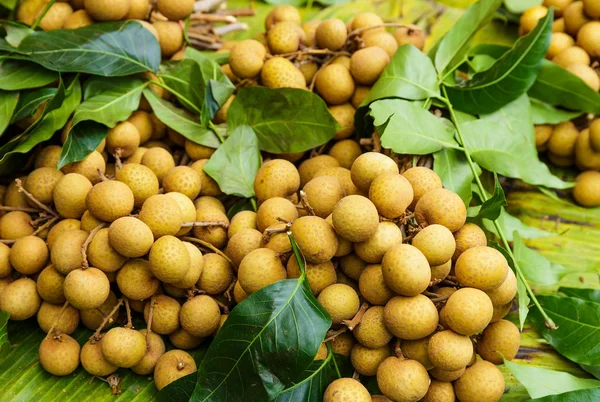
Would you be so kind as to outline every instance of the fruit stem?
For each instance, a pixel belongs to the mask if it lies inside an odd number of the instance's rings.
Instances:
[[[219,226],[225,228],[225,229],[229,227],[229,223],[224,221],[219,221],[215,222],[186,222],[182,223],[181,228],[194,227],[208,227]]]
[[[316,215],[313,208],[312,207],[309,203],[307,198],[307,194],[302,190],[300,190],[300,195],[301,203],[304,208],[310,215],[314,216]]]
[[[52,336],[53,332],[54,332],[56,327],[60,321],[65,310],[69,303],[67,300],[63,305],[52,326],[48,332],[46,338]]]
[[[42,210],[48,213],[53,216],[58,216],[58,214],[47,206],[42,203],[36,199],[33,195],[26,190],[24,188],[21,179],[17,178],[15,180],[18,191],[23,193],[35,204]]]
[[[8,212],[17,211],[29,213],[39,213],[42,212],[38,209],[34,208],[18,207],[14,207],[0,206],[0,211],[6,211]]]
[[[212,121],[210,119],[208,122],[208,126],[214,133],[218,138],[221,143],[224,143],[225,141],[221,135],[219,133],[216,127]]]
[[[85,241],[84,242],[81,247],[82,263],[81,268],[85,270],[89,268],[89,264],[87,256],[87,249],[89,245],[99,230],[106,226],[106,223],[102,223],[94,228],[89,234]]]
[[[220,250],[209,243],[193,237],[189,237],[187,236],[182,238],[182,240],[190,242],[194,242],[199,244],[206,248],[207,248],[224,258],[233,266],[235,266],[235,265],[229,257]]]
[[[384,24],[380,24],[361,28],[355,30],[350,32],[348,35],[348,39],[352,39],[351,38],[360,34],[365,31],[377,28],[384,27],[394,27],[399,28],[404,27],[414,30],[412,31],[416,31],[420,30],[418,27],[405,24],[401,23],[382,23]]]
[[[32,30],[34,30],[38,27],[42,20],[45,16],[51,7],[56,1],[57,0],[51,0],[46,6],[38,17],[34,23],[31,27]]]
[[[527,281],[511,248],[502,228],[496,218],[493,223],[504,247],[512,260],[517,276],[522,281],[529,296],[544,318],[547,327],[551,329],[556,329],[558,328],[551,318],[547,314],[538,301],[536,296]],[[469,151],[465,148],[465,144],[460,127],[460,125],[451,102],[450,103],[446,88],[443,84],[442,89],[444,97],[442,99],[447,105],[452,121],[456,128],[458,141],[466,158],[477,185],[480,191],[483,202],[486,202],[489,198],[487,193],[478,175],[478,173]]]
[[[340,335],[348,331],[348,329],[347,327],[343,327],[338,330],[333,331],[329,331],[327,334],[327,338],[323,341],[325,342],[329,342],[335,339],[336,338]]]
[[[150,340],[149,338],[152,331],[152,323],[155,304],[155,294],[151,296],[150,304],[148,318],[146,334],[146,350],[150,350]]]
[[[59,218],[60,220],[60,216],[56,216],[37,228],[33,234],[32,232],[32,236],[36,236],[42,232],[57,221]]]
[[[103,321],[92,336],[91,335],[89,339],[93,344],[101,339],[101,333],[104,328],[113,315],[115,314],[122,304],[124,300],[121,298],[108,315],[105,316]]]
[[[125,298],[124,303],[125,303],[127,318],[127,323],[124,327],[129,329],[133,329],[134,328],[132,322],[131,311],[128,299]]]
[[[341,322],[351,331],[358,325],[359,325],[365,312],[369,309],[370,305],[367,303],[363,303],[358,311],[354,317],[350,320],[345,320]]]

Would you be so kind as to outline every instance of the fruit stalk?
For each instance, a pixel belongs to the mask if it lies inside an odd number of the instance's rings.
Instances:
[[[558,327],[554,322],[547,314],[538,301],[536,296],[527,281],[511,248],[502,228],[496,218],[493,223],[505,249],[508,253],[513,262],[517,276],[521,279],[529,296],[544,318],[547,327],[551,329],[557,329]],[[452,121],[456,128],[459,145],[461,146],[481,194],[483,201],[486,202],[489,198],[485,189],[478,175],[473,161],[470,154],[466,148],[464,148],[464,142],[460,126],[453,107],[450,101],[445,87],[442,85],[443,96],[443,100],[447,105]]]

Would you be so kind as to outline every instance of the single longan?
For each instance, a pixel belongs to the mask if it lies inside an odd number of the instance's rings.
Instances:
[[[466,250],[457,260],[455,266],[455,272],[458,280],[463,286],[472,287],[485,291],[491,291],[498,288],[505,280],[510,269],[507,261],[503,254],[494,248],[485,246],[478,246]]]
[[[140,145],[140,134],[136,126],[126,120],[116,125],[114,128],[110,129],[106,138],[106,146],[109,153],[124,158],[131,156]]]
[[[344,284],[338,284],[336,283],[325,288],[318,296],[318,300],[326,311],[330,314],[333,324],[340,324],[345,320],[351,320],[358,311],[361,304],[360,303],[357,292],[349,286]]]
[[[400,217],[412,203],[414,196],[414,191],[409,181],[402,175],[395,173],[385,173],[376,177],[371,183],[369,190],[369,197],[373,202],[377,208],[378,212],[383,216],[387,218],[392,219]]]
[[[328,49],[332,51],[338,50],[344,46],[347,38],[347,30],[346,25],[341,19],[333,18],[321,22],[317,27],[315,33],[316,44],[321,48]]]
[[[38,351],[40,363],[45,370],[51,374],[58,376],[65,376],[70,374],[76,370],[79,365],[80,359],[80,346],[76,340],[66,334],[62,334],[56,338],[52,336],[45,338],[41,343]]]
[[[376,178],[385,173],[399,174],[399,169],[395,161],[384,154],[373,152],[368,152],[359,156],[352,165],[351,170],[352,180],[358,189],[366,193],[368,193],[372,183]]]
[[[579,174],[576,180],[576,184],[573,190],[573,197],[578,204],[585,207],[594,207],[600,205],[600,172],[591,170]]]
[[[183,194],[194,200],[199,195],[201,188],[201,184],[202,184],[200,176],[195,170],[187,166],[178,166],[169,170],[163,179],[162,183],[165,192],[178,192]]]
[[[126,184],[113,180],[97,183],[88,193],[86,197],[86,205],[89,212],[96,218],[106,222],[111,222],[121,217],[129,215],[133,209],[134,205],[134,197],[132,192]]]
[[[371,85],[378,80],[384,70],[390,62],[390,58],[386,51],[379,47],[375,46],[371,46],[357,51],[351,56],[350,65],[350,72],[357,83],[364,85]]]
[[[105,0],[84,0],[85,9],[92,18],[97,21],[117,21],[122,19],[127,15],[130,5],[130,0],[113,0],[109,1]]]
[[[438,312],[433,302],[424,295],[419,294],[412,297],[397,296],[392,298],[386,305],[384,311],[384,321],[387,328],[394,335],[404,340],[414,340],[423,338],[433,333],[437,328],[439,320]]]
[[[159,12],[169,19],[169,20],[176,21],[184,19],[190,14],[194,11],[194,0],[179,0],[175,1],[171,0],[158,0],[156,6]]]
[[[379,225],[379,217],[376,207],[368,198],[357,195],[349,195],[340,200],[334,209],[332,216],[332,220],[336,233],[353,242],[367,241],[372,236],[376,233]]]
[[[329,385],[325,391],[323,398],[323,402],[341,402],[345,401],[362,402],[371,402],[371,397],[368,390],[357,380],[350,378],[339,378],[329,384]]]
[[[457,398],[462,402],[498,402],[504,393],[505,387],[505,381],[502,372],[495,366],[491,363],[484,360],[479,360],[467,369],[454,384],[454,388]]]
[[[161,51],[163,57],[170,57],[182,48],[184,42],[183,31],[178,22],[170,21],[156,21],[152,23],[158,34]]]
[[[445,226],[452,232],[458,231],[466,222],[467,213],[465,205],[461,198],[455,193],[449,190],[442,188],[437,188],[429,191],[420,199],[415,208],[414,214],[417,221],[420,225],[427,226],[433,224],[439,224]]]
[[[416,296],[426,290],[431,280],[431,270],[426,258],[421,251],[412,245],[404,244],[398,244],[388,250],[383,258],[382,265],[382,271],[384,279],[389,288],[401,295],[406,296]]]
[[[321,68],[316,79],[316,89],[329,105],[340,105],[348,102],[354,93],[355,85],[354,80],[350,72],[345,66],[338,64],[331,64]]]

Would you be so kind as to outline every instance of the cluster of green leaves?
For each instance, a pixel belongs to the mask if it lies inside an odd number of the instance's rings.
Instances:
[[[507,203],[496,174],[517,179],[542,188],[567,189],[574,185],[558,178],[539,160],[535,144],[534,124],[553,124],[571,119],[585,113],[600,113],[600,96],[575,76],[544,59],[552,33],[553,12],[549,12],[531,33],[522,37],[510,48],[494,45],[469,46],[473,35],[490,20],[502,2],[497,0],[481,0],[468,9],[441,41],[425,56],[409,44],[401,47],[357,113],[356,130],[367,136],[373,129],[380,135],[382,146],[400,154],[417,155],[433,154],[435,170],[443,180],[444,186],[456,192],[467,205],[469,220],[477,222],[498,238],[500,242],[491,244],[505,254],[518,279],[519,322],[522,329],[531,303],[537,307],[531,311],[531,319],[546,339],[561,354],[594,373],[599,373],[600,327],[597,293],[588,290],[560,289],[564,295],[536,296],[531,287],[557,284],[566,273],[565,268],[550,261],[524,244],[521,237],[535,237],[541,235],[540,230],[529,228],[507,213],[504,207]],[[570,398],[591,398],[599,393],[597,381],[574,378],[570,382],[557,382],[554,389],[536,390],[535,374],[520,376],[515,373],[529,369],[514,365],[508,367],[524,384],[532,397],[542,400],[575,400]],[[550,395],[566,393],[559,397]]]

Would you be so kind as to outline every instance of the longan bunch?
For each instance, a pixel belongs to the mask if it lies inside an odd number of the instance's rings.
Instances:
[[[535,139],[537,148],[540,153],[545,152],[550,163],[560,167],[567,167],[574,166],[583,172],[578,175],[572,195],[575,201],[580,205],[586,207],[594,207],[600,205],[600,119],[596,118],[592,120],[586,120],[587,126],[582,129],[578,121],[569,121],[554,125],[541,125],[535,126]]]
[[[583,0],[579,1],[567,0],[544,0],[543,5],[530,8],[523,13],[520,19],[520,27],[519,31],[522,36],[534,29],[538,21],[547,15],[549,7],[553,7],[555,19],[553,26],[553,32],[551,42],[546,57],[567,70],[581,79],[589,86],[596,91],[600,91],[600,80],[595,62],[600,56],[600,6],[596,0]]]

